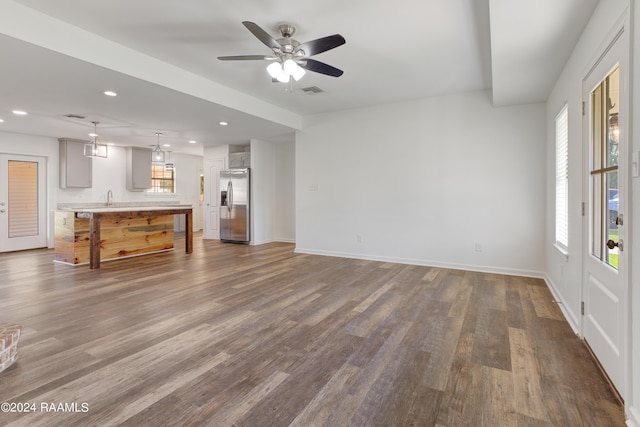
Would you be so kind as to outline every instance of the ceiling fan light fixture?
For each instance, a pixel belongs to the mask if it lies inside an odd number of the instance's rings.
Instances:
[[[289,75],[293,75],[299,67],[295,62],[295,61],[291,59],[288,59],[284,61],[283,66],[283,70]]]
[[[278,62],[274,62],[272,63],[266,67],[266,69],[268,73],[272,78],[277,79],[280,74],[281,74],[283,70],[281,64]]]
[[[296,80],[294,81],[299,81],[306,73],[306,72],[303,68],[298,65],[296,65],[297,68],[292,75],[292,77]]]
[[[290,77],[283,69],[282,71],[276,78],[279,82],[284,83],[288,83],[290,79]]]

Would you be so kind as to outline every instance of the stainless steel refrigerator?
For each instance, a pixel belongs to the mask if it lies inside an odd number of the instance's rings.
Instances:
[[[222,170],[220,176],[221,203],[220,204],[220,238],[222,242],[242,243],[246,244],[250,242],[250,172],[249,168]]]

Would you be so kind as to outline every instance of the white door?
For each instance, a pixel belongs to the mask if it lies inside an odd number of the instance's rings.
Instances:
[[[46,159],[40,157],[0,154],[0,252],[12,251],[44,247],[47,245],[46,231]]]
[[[583,287],[584,311],[582,328],[584,337],[620,394],[624,397],[626,390],[629,318],[626,306],[628,299],[628,260],[624,247],[627,227],[624,223],[624,214],[627,201],[627,171],[626,162],[629,142],[628,131],[628,67],[626,43],[627,34],[621,33],[583,81],[583,99],[585,103],[585,112],[583,119],[584,150],[588,156],[585,160],[584,185],[585,193]]]
[[[220,239],[219,220],[219,208],[220,200],[219,181],[220,173],[224,168],[224,158],[216,158],[214,159],[205,159],[205,169],[204,176],[205,180],[204,199],[205,227],[203,235],[204,239]]]

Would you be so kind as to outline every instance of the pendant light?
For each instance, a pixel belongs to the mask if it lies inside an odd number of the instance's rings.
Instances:
[[[172,162],[171,161],[171,151],[167,151],[167,161],[165,164],[165,170],[168,171],[174,171],[175,169],[174,163]]]
[[[152,153],[152,162],[155,163],[164,163],[165,161],[165,155],[164,151],[160,148],[159,139],[162,134],[163,133],[157,132],[156,131],[157,141],[157,145],[154,149]]]
[[[92,135],[94,140],[90,143],[84,144],[84,157],[95,157],[106,158],[108,149],[106,144],[99,143],[99,139],[97,131],[97,124],[100,122],[94,121],[91,122],[94,124],[94,132]]]

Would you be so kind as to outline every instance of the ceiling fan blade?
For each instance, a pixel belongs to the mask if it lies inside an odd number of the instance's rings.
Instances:
[[[216,59],[218,59],[223,61],[234,60],[261,60],[276,59],[270,56],[260,55],[239,55],[237,56],[221,56]]]
[[[343,73],[343,71],[339,69],[329,65],[322,62],[307,58],[306,58],[298,64],[302,67],[307,70],[330,76],[337,77],[341,76]]]
[[[253,22],[247,21],[243,21],[242,24],[256,37],[263,43],[272,49],[282,49],[281,45],[274,39],[265,31],[263,29]]]
[[[296,51],[304,50],[305,56],[312,56],[340,46],[346,43],[344,37],[339,34],[333,35],[317,39],[300,44],[296,49]]]

